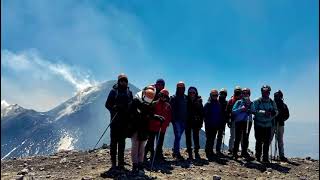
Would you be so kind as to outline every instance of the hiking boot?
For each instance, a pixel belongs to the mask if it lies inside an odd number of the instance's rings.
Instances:
[[[280,156],[280,161],[287,162],[289,160],[284,156]]]
[[[232,158],[235,160],[237,160],[239,157],[237,153],[233,153]]]
[[[137,163],[133,163],[132,168],[132,172],[133,174],[137,174],[139,170],[138,165]]]
[[[271,162],[267,159],[269,158],[263,158],[262,163],[269,164]]]
[[[195,159],[201,159],[200,154],[199,156],[199,152],[195,152]]]
[[[248,160],[252,160],[255,158],[252,158],[248,152],[244,152],[246,153],[241,153],[241,156],[246,159]]]
[[[177,159],[178,160],[183,160],[184,159],[182,155],[179,153],[173,153],[173,158]]]
[[[221,151],[217,151],[216,154],[218,157],[223,157],[224,155]]]

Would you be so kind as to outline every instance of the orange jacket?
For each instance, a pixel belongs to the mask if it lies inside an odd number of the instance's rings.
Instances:
[[[154,108],[154,114],[156,114],[164,117],[164,121],[162,124],[161,128],[161,132],[164,133],[166,132],[166,128],[168,127],[170,122],[171,122],[171,107],[169,103],[165,102],[159,100],[155,105]],[[157,120],[151,120],[149,124],[149,130],[152,132],[158,132],[160,128],[160,122]]]

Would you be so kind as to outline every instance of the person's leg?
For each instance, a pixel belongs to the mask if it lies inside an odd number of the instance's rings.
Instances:
[[[143,170],[144,153],[146,142],[146,141],[138,141],[138,166],[139,170]]]
[[[116,129],[112,128],[110,128],[110,135],[111,139],[110,148],[110,153],[112,165],[112,168],[116,167],[116,163],[117,149],[118,139],[117,135],[119,135],[115,132],[117,132]]]
[[[231,123],[230,133],[229,144],[229,152],[233,152],[234,143],[235,139],[235,123],[233,120]]]
[[[124,166],[124,157],[125,145],[125,141],[126,137],[124,136],[123,136],[119,138],[118,147],[118,166],[121,168],[125,167]]]
[[[260,131],[262,131],[262,128],[256,125],[254,125],[255,135],[256,142],[255,149],[256,153],[255,154],[257,161],[260,161],[261,160],[262,148],[262,133],[264,133]]]
[[[162,132],[160,134],[159,141],[157,147],[156,157],[160,158],[161,160],[163,157],[163,149],[162,151],[163,147],[163,146],[165,134],[166,133]]]
[[[221,147],[223,138],[224,128],[225,127],[221,128],[218,130],[217,140],[216,149],[216,153],[219,155],[221,155]]]
[[[268,128],[264,128],[263,146],[263,161],[268,162],[269,162],[269,147],[271,140],[270,142],[271,136],[271,127],[266,127]]]
[[[137,171],[138,169],[138,164],[139,160],[138,155],[139,147],[138,134],[136,131],[131,138],[132,147],[131,150],[132,167],[132,171]]]
[[[147,160],[147,155],[150,151],[150,157],[152,157],[154,153],[154,144],[155,134],[154,132],[150,132],[149,135],[149,137],[146,144],[145,149],[144,160]]]
[[[199,128],[195,128],[193,129],[193,133],[194,149],[195,157],[196,159],[200,159],[199,151],[200,147],[199,136],[200,130]]]
[[[175,137],[174,136],[174,141],[173,154],[179,153],[180,141],[179,137],[181,136],[179,136],[180,132],[180,127],[178,122],[171,123],[173,124],[174,135]]]
[[[191,126],[187,125],[186,129],[185,130],[185,135],[186,143],[187,151],[190,159],[191,157],[192,159],[192,145],[191,134],[191,130],[192,132]]]
[[[284,143],[283,139],[284,131],[284,126],[279,126],[278,129],[278,140],[279,154],[280,158],[283,158],[281,159],[286,160],[284,153]]]
[[[215,144],[218,144],[214,141],[216,141],[217,131],[218,133],[218,128],[213,128],[212,133],[212,140],[213,144],[212,151],[213,153],[213,147],[214,149],[217,145]],[[212,154],[215,155],[215,153]]]
[[[239,149],[241,138],[243,132],[242,129],[242,122],[236,122],[235,125],[235,139],[233,149],[233,155],[236,159],[238,157],[238,153],[237,155]]]
[[[205,132],[206,134],[206,142],[205,149],[206,155],[208,159],[211,158],[211,157],[213,153],[213,128],[206,128]]]
[[[243,125],[245,125],[243,135],[243,145],[241,154],[245,157],[246,157],[250,156],[248,152],[249,141],[249,137],[250,131],[252,124],[252,122],[248,121]]]
[[[180,153],[180,144],[181,138],[185,130],[185,126],[184,122],[180,122],[179,125],[179,129],[178,133],[179,131],[177,142],[177,151],[176,151],[178,155],[178,158],[182,158],[181,154]]]

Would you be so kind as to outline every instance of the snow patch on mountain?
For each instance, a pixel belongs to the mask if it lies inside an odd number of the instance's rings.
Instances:
[[[75,97],[73,101],[69,102],[65,108],[61,111],[60,111],[55,119],[55,121],[60,119],[65,116],[67,116],[73,113],[78,111],[80,109],[81,105],[83,105],[91,102],[93,99],[90,99],[91,101],[87,101],[89,100],[88,96],[92,93],[98,91],[100,88],[100,86],[92,86],[78,92]]]
[[[74,148],[73,144],[76,142],[76,138],[75,140],[70,134],[66,132],[67,133],[64,133],[62,137],[61,137],[59,142],[58,145],[57,151],[66,150],[73,150]]]
[[[21,144],[13,148],[11,151],[1,158],[1,160],[5,159],[7,157],[18,148],[23,145],[26,141],[25,139]]]
[[[25,111],[27,109],[22,108],[22,107],[16,104],[11,104],[13,105],[8,104],[5,100],[2,100],[1,103],[1,119],[8,116],[12,116],[17,115]]]

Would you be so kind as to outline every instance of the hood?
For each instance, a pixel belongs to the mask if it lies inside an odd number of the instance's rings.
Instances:
[[[142,90],[140,91],[139,92],[135,94],[135,98],[136,98],[141,102],[143,102],[142,97]]]

